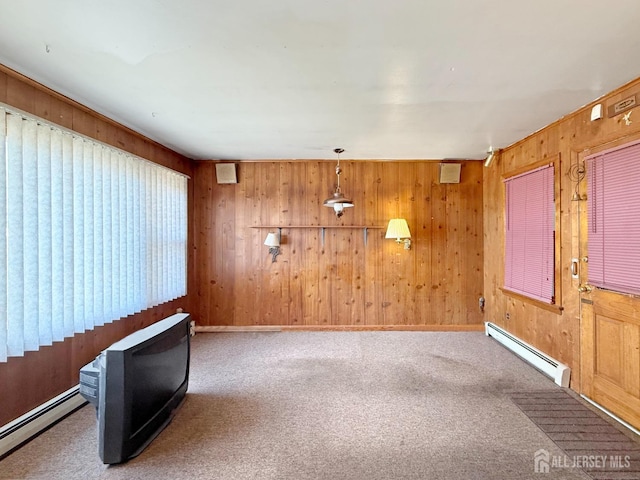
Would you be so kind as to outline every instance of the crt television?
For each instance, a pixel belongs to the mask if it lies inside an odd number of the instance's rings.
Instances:
[[[188,386],[190,351],[190,315],[185,313],[178,313],[136,332],[113,344],[98,355],[95,360],[80,369],[80,394],[96,408],[98,431],[98,452],[104,464],[122,463],[138,455],[170,422],[185,396]]]

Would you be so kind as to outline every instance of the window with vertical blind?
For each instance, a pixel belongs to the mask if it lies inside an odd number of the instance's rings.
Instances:
[[[0,105],[0,230],[7,233],[0,242],[0,362],[40,347],[176,298],[186,294],[187,178],[174,171],[22,113]]]
[[[595,286],[625,293],[640,295],[640,143],[635,143],[585,158],[587,170],[587,202],[588,282]]]
[[[505,270],[504,287],[508,290],[551,304],[555,302],[554,292],[555,276],[555,231],[554,169],[553,165],[547,165],[516,176],[505,179],[506,194],[505,223],[506,221]]]

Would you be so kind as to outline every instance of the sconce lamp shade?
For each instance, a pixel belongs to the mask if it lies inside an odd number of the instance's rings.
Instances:
[[[399,241],[404,238],[411,238],[411,236],[407,222],[405,219],[400,218],[398,219],[391,219],[389,222],[385,237],[387,239],[391,238]]]
[[[264,245],[271,247],[273,247],[280,246],[280,242],[278,236],[274,233],[268,233],[268,234],[264,242]]]

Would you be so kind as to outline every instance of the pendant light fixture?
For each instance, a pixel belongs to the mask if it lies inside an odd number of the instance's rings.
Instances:
[[[354,205],[352,201],[342,194],[340,186],[340,175],[342,171],[340,165],[340,155],[345,150],[341,148],[337,148],[333,150],[337,154],[338,162],[336,167],[337,183],[336,188],[332,196],[324,201],[323,205],[329,207],[333,208],[335,213],[338,218],[342,216],[344,208],[353,207]]]

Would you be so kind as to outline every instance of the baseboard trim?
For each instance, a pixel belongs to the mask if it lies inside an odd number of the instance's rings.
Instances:
[[[282,327],[272,326],[200,326],[196,325],[194,329],[196,333],[209,333],[232,332],[259,332],[257,331],[266,332],[277,332],[282,330]]]
[[[58,421],[88,402],[79,394],[79,386],[77,385],[39,406],[0,428],[0,459]]]
[[[264,325],[246,326],[195,326],[196,333],[244,332],[262,332],[299,331],[440,331],[463,332],[480,332],[484,331],[484,324],[478,325],[372,325],[348,325],[344,326],[336,325],[306,325],[284,326],[268,326]]]

